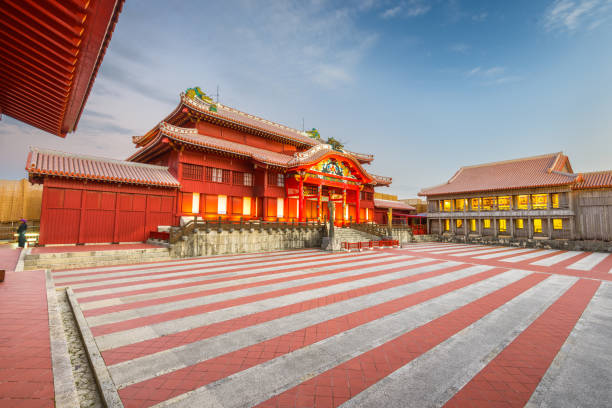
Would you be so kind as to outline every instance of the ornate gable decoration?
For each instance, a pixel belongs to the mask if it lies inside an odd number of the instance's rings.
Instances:
[[[349,167],[345,163],[341,162],[334,158],[329,158],[319,162],[315,165],[310,168],[310,170],[319,172],[327,174],[338,177],[342,177],[356,179],[356,178],[352,173]]]

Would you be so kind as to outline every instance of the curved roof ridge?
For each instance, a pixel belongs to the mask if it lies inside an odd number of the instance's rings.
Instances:
[[[35,153],[49,154],[62,157],[66,157],[84,160],[88,160],[107,163],[112,163],[130,166],[143,168],[160,169],[167,170],[168,168],[164,166],[150,164],[137,162],[133,162],[125,160],[101,157],[99,156],[86,155],[68,152],[61,151],[50,149],[30,146],[30,152]]]
[[[556,156],[563,155],[563,152],[555,152],[557,153],[552,153],[526,157],[506,160],[494,162],[483,163],[479,164],[466,166],[463,166],[459,169],[466,169],[482,167],[486,167],[496,165],[512,163],[517,162],[533,160]]]

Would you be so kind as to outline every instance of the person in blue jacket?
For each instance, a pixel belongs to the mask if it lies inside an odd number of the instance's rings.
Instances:
[[[18,246],[22,248],[24,248],[26,243],[26,239],[27,223],[25,219],[20,219],[21,223],[17,230],[18,236]]]

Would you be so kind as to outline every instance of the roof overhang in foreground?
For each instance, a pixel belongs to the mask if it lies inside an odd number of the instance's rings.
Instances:
[[[0,114],[4,114],[47,132],[62,137],[76,128],[125,0],[67,0],[63,1],[49,0],[4,0],[2,4],[0,31]]]

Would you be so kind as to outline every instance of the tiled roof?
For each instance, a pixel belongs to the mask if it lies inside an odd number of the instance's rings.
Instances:
[[[181,96],[181,102],[186,105],[208,116],[215,117],[260,130],[305,144],[313,146],[319,144],[319,141],[308,136],[305,132],[301,132],[297,130],[256,116],[242,112],[236,109],[217,103],[213,104],[217,107],[217,113],[209,109],[211,104],[202,100],[191,98],[183,93]]]
[[[595,188],[612,187],[612,170],[605,171],[601,171],[585,173],[579,173],[579,180],[573,185],[573,189],[586,189]]]
[[[566,185],[570,184],[577,178],[576,174],[562,172],[563,168],[572,171],[567,157],[561,153],[554,153],[545,155],[492,163],[463,167],[445,184],[423,189],[418,195],[427,196],[487,191]]]
[[[193,128],[183,128],[163,122],[159,124],[160,136],[165,136],[172,139],[212,149],[244,156],[265,163],[285,167],[294,167],[303,164],[315,163],[320,159],[327,154],[332,153],[355,160],[356,159],[345,153],[333,150],[328,144],[319,144],[304,152],[300,152],[290,155],[274,152],[264,149],[205,135],[199,134],[197,129]],[[359,168],[377,184],[387,185],[391,183],[391,178],[373,175],[365,171],[357,161]],[[143,151],[142,149],[127,159],[130,160],[138,156]],[[148,146],[152,146],[156,143],[154,139]]]
[[[293,156],[262,149],[239,143],[204,135],[199,134],[196,128],[182,128],[163,122],[160,125],[161,134],[171,138],[216,150],[233,153],[245,156],[264,163],[283,166],[287,166],[293,158]]]
[[[389,200],[379,199],[374,199],[374,206],[380,208],[388,208],[402,210],[416,210],[416,208],[402,202]]]
[[[79,179],[83,179],[133,184],[152,185],[167,187],[180,187],[179,183],[170,173],[167,167],[97,157],[80,155],[32,147],[26,163],[26,170],[32,175],[46,175]]]

